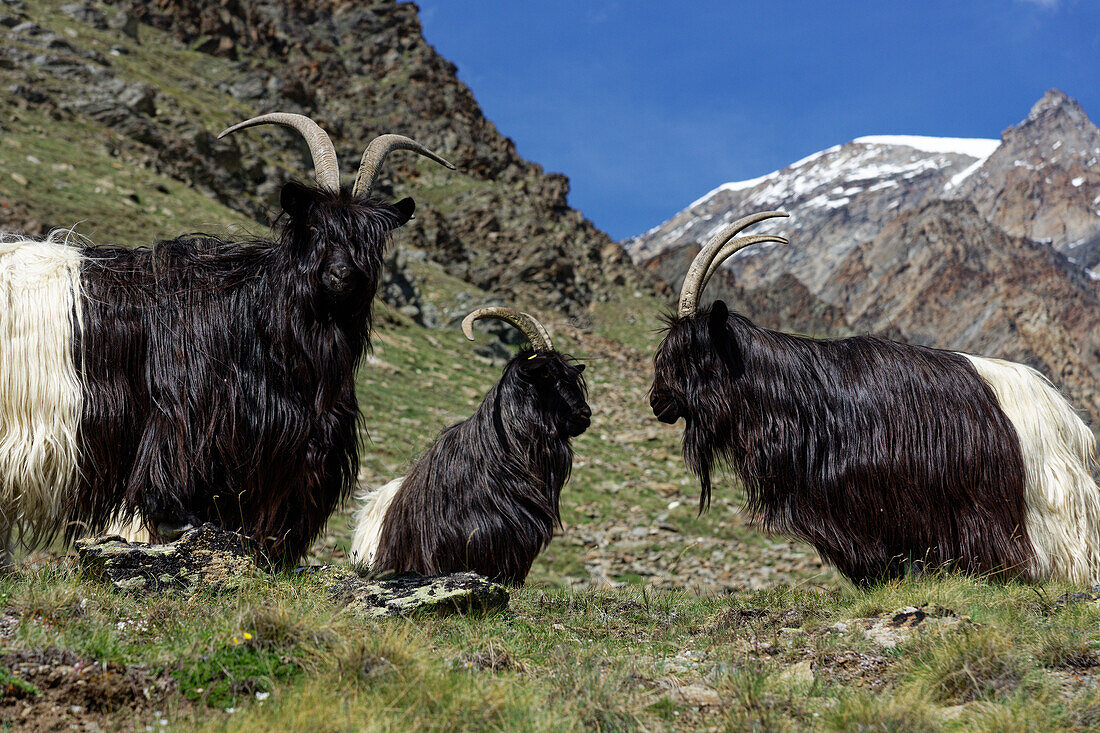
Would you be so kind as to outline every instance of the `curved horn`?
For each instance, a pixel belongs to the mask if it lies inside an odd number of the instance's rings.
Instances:
[[[725,227],[710,239],[697,255],[691,265],[683,283],[679,303],[679,317],[689,317],[695,314],[699,294],[701,291],[712,263],[727,242],[738,233],[746,228],[769,218],[790,216],[784,212],[774,211],[767,211],[746,216]]]
[[[365,194],[369,196],[372,190],[381,164],[390,152],[400,149],[414,151],[454,171],[455,166],[418,142],[402,135],[392,134],[384,134],[371,141],[363,153],[359,170],[353,188],[353,195]]]
[[[500,320],[511,324],[523,333],[527,338],[534,350],[539,352],[552,351],[553,347],[548,333],[541,323],[530,314],[503,307],[482,307],[468,314],[462,321],[462,330],[466,338],[471,341],[475,340],[472,327],[475,321],[488,318]]]
[[[780,244],[789,244],[789,240],[782,236],[770,235],[757,235],[735,238],[722,246],[711,263],[707,272],[701,282],[698,292],[703,292],[712,277],[721,267],[724,262],[742,249],[755,244],[767,242],[772,242]]]
[[[284,126],[298,131],[305,139],[309,146],[313,161],[316,180],[321,187],[334,192],[339,192],[339,170],[335,148],[326,132],[311,119],[303,115],[288,113],[271,113],[258,116],[232,126],[219,133],[218,140],[239,130],[257,125],[272,124]]]

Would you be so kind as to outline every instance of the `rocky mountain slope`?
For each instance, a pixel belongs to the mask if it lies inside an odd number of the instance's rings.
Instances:
[[[872,238],[893,217],[942,195],[953,179],[964,174],[996,145],[995,141],[902,137],[869,137],[827,149],[761,178],[723,185],[698,200],[665,223],[624,244],[636,261],[643,262],[673,247],[704,243],[717,230],[746,213],[779,208],[791,214],[790,219],[765,222],[752,231],[783,231],[791,237],[792,247],[766,245],[746,251],[738,265],[752,268],[755,280],[765,282],[785,271],[790,271],[815,292],[830,279],[834,264],[859,242]]]
[[[1018,125],[1004,131],[1001,144],[976,172],[957,187],[952,197],[972,201],[984,217],[1009,234],[1049,243],[1075,263],[1094,270],[1100,278],[1100,129],[1093,125],[1079,105],[1058,91],[1049,91],[1032,109],[1028,117]]]
[[[811,333],[876,332],[918,343],[1020,360],[1041,370],[1063,389],[1098,429],[1100,420],[1100,133],[1076,102],[1054,89],[1037,102],[1024,122],[1003,132],[1001,141],[894,136],[862,138],[825,150],[761,178],[720,186],[657,228],[624,243],[634,259],[675,287],[681,282],[691,255],[715,230],[745,213],[777,207],[791,213],[790,219],[768,221],[757,229],[785,232],[791,239],[790,247],[767,245],[749,250],[731,261],[714,294],[738,302],[737,293],[770,291],[781,307],[745,310],[770,326]]]
[[[50,126],[82,127],[88,145],[119,161],[179,182],[240,213],[244,220],[265,221],[275,209],[278,187],[290,176],[308,177],[309,157],[300,141],[285,131],[270,129],[216,141],[215,132],[247,116],[276,109],[313,115],[334,139],[345,175],[352,175],[365,143],[381,132],[399,132],[415,137],[453,161],[460,172],[446,172],[407,154],[394,155],[377,190],[382,195],[411,195],[418,201],[417,224],[404,230],[401,241],[424,250],[453,274],[485,290],[583,318],[584,308],[620,287],[661,288],[635,269],[619,247],[567,204],[568,180],[519,157],[512,143],[483,116],[470,90],[456,77],[456,69],[423,39],[415,5],[385,0],[367,3],[334,0],[279,2],[268,0],[126,0],[83,2],[4,0],[0,5],[0,94],[7,108],[26,110],[45,129]],[[7,179],[0,186],[0,197],[11,202],[0,220],[2,228],[39,230],[75,224],[54,206],[42,205]],[[87,233],[111,228],[86,212],[77,211]]]
[[[637,269],[618,246],[565,206],[566,181],[516,157],[511,144],[480,116],[471,94],[421,38],[413,5],[289,5],[283,17],[272,3],[208,3],[201,15],[170,1],[108,5],[49,1],[0,1],[0,159],[0,231],[42,232],[66,225],[97,242],[143,243],[193,230],[264,234],[282,181],[309,175],[310,157],[295,135],[272,127],[217,141],[222,126],[270,108],[309,112],[332,131],[349,181],[365,139],[385,128],[421,137],[465,168],[453,173],[398,152],[387,164],[381,194],[417,198],[417,218],[399,231],[386,265],[373,350],[358,376],[364,431],[358,482],[375,487],[403,473],[443,428],[469,415],[500,374],[517,332],[501,324],[491,328],[502,339],[467,343],[455,322],[477,305],[505,301],[531,308],[548,325],[557,347],[586,361],[594,425],[577,440],[573,475],[562,497],[563,534],[541,555],[531,583],[588,588],[634,583],[707,592],[836,578],[800,541],[764,537],[737,508],[741,498],[731,480],[707,516],[696,516],[698,488],[679,458],[680,429],[654,421],[645,398],[665,293],[656,276]],[[356,501],[350,500],[332,518],[310,555],[318,562],[346,561]],[[360,52],[378,66],[382,80],[340,71],[358,68]],[[334,64],[337,71],[287,65],[308,57]],[[340,84],[353,85],[362,98],[346,94]],[[296,23],[312,24],[308,39]]]

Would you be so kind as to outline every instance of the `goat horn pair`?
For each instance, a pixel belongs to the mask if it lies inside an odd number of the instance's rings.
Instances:
[[[317,183],[324,189],[334,192],[339,191],[339,168],[335,149],[327,133],[311,119],[303,115],[288,113],[269,113],[252,118],[232,126],[219,133],[218,140],[241,129],[264,124],[276,124],[293,129],[300,133],[307,142],[312,156]],[[353,188],[354,195],[370,195],[381,164],[389,153],[398,149],[411,150],[427,157],[453,170],[453,165],[416,141],[400,135],[386,134],[376,138],[366,147]]]
[[[535,318],[527,313],[504,307],[484,307],[469,313],[462,321],[462,332],[468,340],[474,341],[473,324],[476,320],[487,319],[494,319],[503,321],[512,325],[522,332],[527,338],[533,349],[537,352],[553,351],[553,347],[548,333],[543,325]]]
[[[768,211],[754,214],[740,219],[724,228],[712,237],[695,257],[684,280],[679,301],[679,317],[690,317],[695,314],[699,296],[713,275],[724,261],[745,247],[763,242],[788,243],[786,238],[776,235],[758,235],[731,239],[737,234],[748,227],[767,219],[777,217],[788,217],[787,213],[776,211]]]

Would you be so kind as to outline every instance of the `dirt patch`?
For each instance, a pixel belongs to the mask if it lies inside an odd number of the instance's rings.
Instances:
[[[813,659],[813,669],[816,677],[825,679],[834,684],[849,685],[872,689],[878,689],[886,686],[890,678],[888,671],[893,661],[882,654],[868,654],[847,650],[833,653],[822,654]]]
[[[468,652],[461,655],[453,661],[454,667],[461,669],[495,672],[526,672],[526,666],[522,661],[515,658],[506,650],[490,646],[485,650]]]
[[[89,730],[142,728],[154,717],[154,711],[163,710],[165,701],[174,690],[175,682],[166,674],[155,674],[142,667],[126,667],[107,662],[99,662],[59,649],[11,650],[0,657],[0,664],[7,682],[0,691],[0,725],[23,731],[50,731],[62,729]]]
[[[824,617],[824,612],[814,608],[794,607],[783,610],[772,610],[763,608],[743,607],[728,609],[701,629],[702,633],[712,634],[716,632],[727,631],[735,632],[741,629],[746,628],[756,633],[786,629],[799,629]]]

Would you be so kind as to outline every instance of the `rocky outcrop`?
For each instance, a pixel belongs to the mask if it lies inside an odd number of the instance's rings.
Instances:
[[[209,523],[186,531],[177,541],[167,544],[130,543],[116,536],[81,539],[76,543],[82,570],[90,576],[112,584],[117,590],[140,595],[171,590],[225,589],[234,587],[260,572],[252,559],[253,549],[251,542],[240,534],[223,530]]]
[[[336,601],[347,605],[353,612],[372,618],[379,618],[422,613],[465,613],[495,611],[507,607],[509,596],[506,588],[471,571],[442,576],[426,577],[414,575],[402,575],[391,579],[377,580],[349,577],[333,587],[332,594]]]
[[[1001,145],[980,168],[953,192],[953,197],[972,201],[980,213],[994,225],[1010,234],[1048,243],[1075,262],[1087,268],[1097,268],[1100,263],[1100,129],[1093,125],[1079,104],[1058,90],[1050,90],[1035,104],[1024,121],[1004,131]]]

